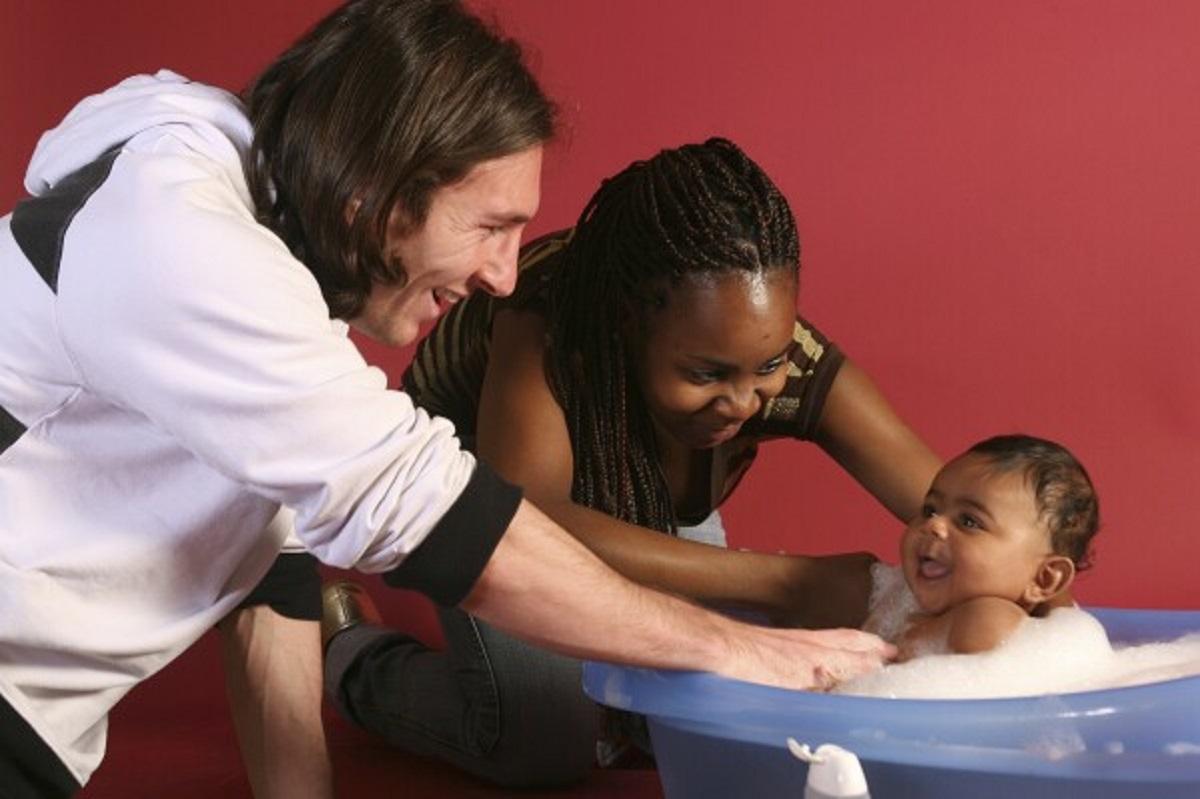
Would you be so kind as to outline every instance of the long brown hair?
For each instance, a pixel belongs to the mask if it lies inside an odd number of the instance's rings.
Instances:
[[[245,171],[260,222],[273,230],[314,274],[336,319],[358,316],[373,284],[399,285],[405,279],[402,266],[385,258],[384,246],[390,213],[398,206],[410,228],[423,224],[433,190],[461,179],[475,164],[521,151],[550,139],[554,130],[554,109],[523,62],[518,44],[503,38],[466,11],[457,0],[352,0],[323,19],[268,67],[244,93],[255,137]]]

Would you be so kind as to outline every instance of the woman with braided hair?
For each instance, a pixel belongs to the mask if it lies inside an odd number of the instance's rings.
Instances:
[[[727,550],[717,508],[730,494],[766,439],[815,440],[900,520],[913,519],[940,461],[897,416],[866,375],[795,312],[800,251],[789,203],[762,170],[732,142],[713,139],[658,153],[603,182],[574,229],[545,237],[524,248],[517,290],[508,298],[475,295],[454,308],[423,342],[403,382],[416,403],[455,422],[457,433],[504,477],[523,486],[529,497],[616,570],[638,582],[705,603],[754,609],[783,624],[811,627],[858,626],[864,618],[871,556],[859,554],[817,558]],[[544,785],[581,779],[593,765],[603,714],[581,693],[579,663],[519,642],[456,609],[439,609],[448,649],[438,652],[383,626],[361,587],[339,582],[325,588],[326,688],[346,717],[407,750],[443,758],[477,775],[508,785]]]

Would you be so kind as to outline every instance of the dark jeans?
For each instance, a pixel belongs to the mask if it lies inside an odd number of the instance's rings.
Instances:
[[[513,788],[560,785],[584,779],[593,766],[603,713],[581,690],[581,662],[530,646],[457,609],[438,609],[447,647],[445,651],[432,650],[409,636],[389,629],[362,624],[336,635],[327,647],[325,670],[326,690],[346,717],[407,752],[441,759],[483,779]]]
[[[80,787],[66,767],[33,729],[4,699],[0,696],[0,797],[7,799],[66,799],[79,791]]]

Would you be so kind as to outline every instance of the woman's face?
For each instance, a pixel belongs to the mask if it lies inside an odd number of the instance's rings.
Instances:
[[[796,276],[790,269],[776,269],[757,274],[737,270],[686,277],[667,292],[665,307],[645,312],[632,343],[640,385],[652,419],[661,433],[692,449],[711,448],[734,437],[743,424],[784,388],[795,321]]]

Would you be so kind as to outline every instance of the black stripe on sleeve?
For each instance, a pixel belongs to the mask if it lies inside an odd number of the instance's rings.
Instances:
[[[322,615],[321,582],[317,558],[306,552],[282,552],[259,583],[238,606],[238,610],[261,605],[269,606],[277,613],[288,618],[299,620],[319,621]]]
[[[23,200],[13,209],[10,225],[11,232],[19,247],[49,287],[56,293],[63,246],[67,231],[74,217],[109,175],[113,163],[120,151],[119,147],[107,152],[96,160],[64,178],[45,194]]]
[[[458,498],[425,539],[399,566],[383,575],[385,582],[394,587],[415,589],[440,604],[448,607],[458,605],[471,590],[513,517],[521,500],[521,490],[498,476],[489,466],[479,461],[470,480]]]
[[[24,434],[26,427],[0,405],[0,453],[4,452]]]

